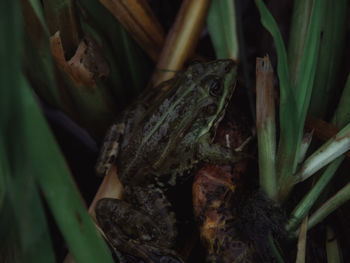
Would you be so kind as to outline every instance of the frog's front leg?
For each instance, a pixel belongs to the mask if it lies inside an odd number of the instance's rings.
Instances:
[[[95,168],[98,175],[105,176],[109,171],[112,165],[115,161],[117,157],[120,148],[120,144],[121,138],[124,133],[125,129],[125,124],[123,123],[117,123],[119,124],[114,124],[111,126],[106,134],[103,144],[100,151],[100,154],[97,161],[96,166]]]
[[[103,176],[107,175],[112,165],[117,158],[119,152],[123,146],[122,142],[124,143],[128,141],[132,129],[141,117],[146,108],[145,104],[138,104],[131,109],[127,110],[119,117],[118,122],[112,125],[108,130],[105,136],[95,168],[98,175]]]
[[[236,152],[232,151],[232,149],[219,145],[220,144],[211,143],[211,139],[209,134],[206,134],[201,137],[198,142],[197,151],[198,159],[199,159],[206,162],[212,162],[218,164],[229,164],[236,163],[244,159],[249,158],[252,156],[242,152]]]
[[[108,198],[100,199],[96,206],[96,217],[99,224],[105,233],[109,241],[117,250],[137,257],[146,262],[183,262],[179,256],[171,248],[174,242],[174,229],[173,222],[167,223],[166,217],[161,218],[160,214],[165,212],[166,201],[164,202],[160,199],[157,193],[151,195],[158,198],[151,202],[152,196],[147,198],[148,193],[146,186],[146,190],[134,188],[133,191],[137,191],[135,200],[142,199],[145,203],[138,208],[133,205],[122,200]],[[152,206],[154,210],[159,210],[164,212],[153,212],[147,211]]]

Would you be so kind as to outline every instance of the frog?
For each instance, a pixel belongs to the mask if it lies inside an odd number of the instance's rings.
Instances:
[[[96,167],[97,173],[103,175],[107,174],[114,163],[117,167],[119,179],[124,187],[124,199],[103,198],[98,201],[95,210],[98,223],[106,235],[110,244],[117,250],[134,256],[145,262],[185,262],[174,249],[177,235],[175,215],[165,193],[171,187],[190,178],[193,170],[199,162],[212,162],[220,164],[232,164],[244,158],[229,148],[213,143],[217,127],[224,116],[228,104],[235,90],[237,66],[231,59],[226,59],[209,62],[196,62],[170,80],[160,85],[163,92],[156,95],[149,91],[141,95],[139,99],[122,113],[118,121],[113,124],[106,135]]]

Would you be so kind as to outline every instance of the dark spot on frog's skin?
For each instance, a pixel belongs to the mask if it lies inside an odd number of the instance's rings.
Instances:
[[[189,146],[190,145],[186,146],[184,151],[186,152],[184,153],[189,153],[191,151],[191,147]]]
[[[178,164],[174,162],[170,167],[171,170],[175,170],[178,169]],[[168,181],[170,178],[168,174],[167,179]]]
[[[83,62],[83,58],[80,58],[79,62],[82,63]]]
[[[218,196],[222,196],[226,191],[227,188],[224,186],[219,186],[215,189],[215,193],[214,194]]]
[[[211,104],[209,105],[205,108],[205,110],[207,115],[210,116],[215,114],[217,110],[217,105],[215,104]]]
[[[232,217],[231,219],[227,219],[226,221],[226,225],[234,225],[235,221]]]
[[[206,199],[208,203],[211,202],[211,201],[216,199],[216,196],[211,192],[207,192],[205,195]]]
[[[226,208],[223,204],[221,205],[217,208],[217,213],[219,214],[223,213],[226,209]],[[225,219],[224,215],[221,219]]]
[[[217,253],[218,247],[218,239],[215,239],[215,241],[213,245],[214,253]]]
[[[179,261],[173,260],[174,259],[167,257],[169,256],[163,256],[161,257],[159,262],[162,263],[168,263],[177,262]]]

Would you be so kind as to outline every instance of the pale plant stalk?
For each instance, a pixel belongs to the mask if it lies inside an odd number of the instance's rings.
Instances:
[[[336,136],[332,138],[323,145],[308,158],[303,164],[299,171],[296,175],[296,182],[300,182],[307,179],[316,172],[322,168],[350,149],[350,123],[342,129]]]
[[[297,246],[297,252],[296,263],[305,263],[306,251],[307,232],[308,217],[306,216],[303,221],[301,225],[301,229],[299,235]]]
[[[203,1],[185,0],[182,4],[175,21],[171,29],[166,38],[164,46],[161,53],[151,80],[151,86],[155,87],[164,81],[171,79],[177,71],[181,70],[186,60],[193,54],[203,28],[209,7],[211,1]]]
[[[276,170],[275,166],[276,144],[275,111],[273,81],[273,71],[268,55],[263,58],[257,58],[256,63],[256,89],[257,93],[256,106],[257,126],[259,159],[259,173],[260,185],[269,198],[275,200],[277,193]]]

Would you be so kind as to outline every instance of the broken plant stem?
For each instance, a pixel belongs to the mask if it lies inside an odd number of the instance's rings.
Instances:
[[[274,98],[273,71],[268,55],[263,58],[257,58],[256,63],[256,93],[257,91],[256,108],[258,141],[259,159],[259,170],[260,186],[270,199],[276,200],[277,193],[276,170],[275,164],[276,146],[275,109]]]

